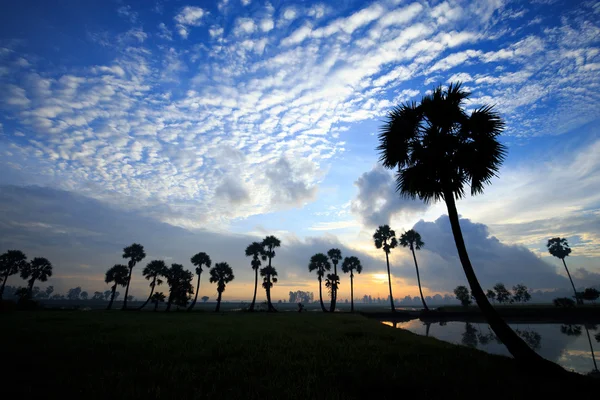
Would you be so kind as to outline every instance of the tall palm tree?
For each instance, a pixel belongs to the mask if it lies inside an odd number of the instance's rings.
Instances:
[[[351,285],[351,312],[354,312],[353,291],[353,285],[354,271],[356,271],[359,275],[362,271],[362,266],[360,260],[354,256],[346,257],[343,262],[342,267],[342,271],[345,273],[350,273]]]
[[[417,261],[415,253],[415,249],[420,250],[424,246],[424,242],[422,242],[421,237],[419,233],[412,229],[402,234],[400,238],[399,244],[404,247],[409,247],[412,253],[416,269],[417,276],[420,295],[424,309],[428,312],[428,308],[423,295],[421,285],[419,270]]]
[[[122,309],[124,310],[127,308],[128,294],[133,269],[136,264],[145,258],[146,254],[145,254],[143,246],[134,242],[133,244],[123,249],[123,258],[129,259],[128,264],[129,272],[126,287],[125,295]]]
[[[174,303],[178,306],[186,306],[189,298],[193,292],[193,288],[191,283],[193,279],[193,273],[184,269],[183,265],[179,264],[172,264],[170,268],[166,272],[167,283],[169,286],[169,296],[167,304],[166,312],[169,312],[173,303]]]
[[[445,200],[454,238],[461,263],[478,305],[495,333],[516,359],[553,367],[530,348],[506,323],[488,301],[479,283],[469,258],[461,231],[455,200],[465,196],[465,185],[469,184],[472,195],[482,193],[484,188],[497,173],[505,157],[506,149],[498,140],[505,124],[491,106],[484,106],[467,114],[463,108],[464,101],[470,94],[462,89],[460,83],[452,84],[446,89],[439,87],[424,97],[419,105],[413,102],[398,106],[391,111],[379,135],[380,159],[385,167],[397,170],[397,189],[402,196],[421,199],[425,202]]]
[[[341,249],[333,248],[326,252],[334,267],[334,273],[328,275],[329,282],[331,291],[331,298],[330,311],[334,313],[337,299],[337,292],[339,285],[339,276],[337,273],[337,266],[342,257]],[[330,277],[330,275],[336,275]]]
[[[264,255],[262,256],[263,260],[268,260],[268,266],[260,270],[262,276],[264,276],[264,280],[263,287],[265,288],[266,292],[268,307],[268,312],[275,312],[277,311],[272,304],[270,292],[271,288],[273,285],[271,282],[271,276],[276,275],[276,271],[274,267],[272,267],[272,260],[275,256],[275,251],[273,250],[277,247],[280,247],[281,243],[279,239],[274,236],[267,236],[261,243],[264,249]]]
[[[151,281],[149,285],[151,289],[151,291],[145,303],[139,308],[140,310],[144,308],[152,298],[156,285],[160,285],[164,282],[159,278],[165,276],[167,270],[167,266],[163,260],[153,260],[147,264],[147,265],[143,270],[143,275],[146,279]]]
[[[151,300],[154,305],[154,307],[153,311],[156,312],[158,308],[159,303],[164,302],[166,297],[163,292],[157,292],[152,295]]]
[[[258,275],[259,269],[261,262],[260,258],[264,256],[264,248],[262,244],[258,242],[252,242],[246,249],[244,254],[248,257],[252,257],[251,266],[255,273],[255,282],[253,299],[248,311],[254,311],[255,304],[257,291],[258,279]]]
[[[566,264],[565,259],[572,252],[569,246],[566,238],[555,237],[548,240],[547,245],[548,250],[551,255],[558,258],[562,260],[564,266],[572,286],[577,304],[581,304],[583,303],[582,299],[578,295],[573,281],[569,271]]]
[[[35,281],[38,280],[42,282],[46,282],[49,277],[52,276],[52,265],[46,258],[40,257],[36,257],[28,263],[24,263],[20,273],[22,279],[28,280],[28,296],[31,297],[32,296],[33,288]]]
[[[192,265],[196,266],[196,273],[198,276],[197,285],[194,299],[191,305],[189,306],[188,311],[191,311],[195,305],[198,297],[199,289],[200,285],[201,275],[203,271],[202,267],[210,268],[211,264],[211,260],[209,256],[203,252],[199,252],[191,258]]]
[[[274,284],[278,282],[278,277],[277,279],[278,274],[275,268],[267,266],[260,269],[260,275],[263,279],[262,287],[264,288],[267,294],[267,298],[270,299],[270,291]],[[276,312],[277,310],[273,307],[269,312]]]
[[[16,274],[24,268],[27,263],[27,258],[24,253],[18,250],[9,250],[1,255],[0,256],[0,274],[3,278],[1,287],[0,288],[0,300],[2,299],[4,290],[8,277],[12,275]]]
[[[210,271],[210,283],[217,283],[217,288],[218,294],[217,303],[216,307],[215,312],[219,312],[221,302],[222,294],[225,290],[227,282],[228,283],[235,279],[232,269],[225,261],[220,263],[216,263],[214,267]]]
[[[107,311],[111,309],[115,297],[117,286],[126,286],[128,281],[128,269],[125,265],[117,264],[110,268],[106,273],[105,277],[105,281],[107,284],[114,283],[111,289],[111,296],[110,301],[107,307]]]
[[[331,267],[330,261],[326,255],[322,253],[317,253],[311,257],[310,261],[308,266],[309,272],[315,271],[316,269],[319,283],[319,292],[320,302],[321,308],[323,312],[328,312],[323,303],[322,288],[322,279],[325,274],[325,271],[330,271]]]
[[[391,229],[388,225],[382,225],[384,226],[379,226],[374,235],[373,234],[374,243],[377,249],[383,248],[386,256],[386,260],[387,268],[389,289],[390,295],[391,311],[395,312],[394,300],[392,292],[391,277],[389,261],[389,254],[392,249],[396,247],[398,243],[395,235],[395,231]]]

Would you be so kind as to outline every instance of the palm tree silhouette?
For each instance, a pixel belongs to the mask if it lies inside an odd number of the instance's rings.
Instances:
[[[169,312],[173,303],[174,303],[178,306],[186,306],[190,295],[193,294],[193,288],[191,283],[193,279],[193,273],[184,269],[183,265],[179,264],[172,264],[171,268],[167,269],[165,276],[170,289],[166,312]]]
[[[394,300],[392,292],[391,277],[389,261],[389,254],[392,249],[396,247],[398,243],[395,235],[395,231],[391,229],[388,225],[382,225],[384,226],[379,226],[374,235],[373,234],[374,243],[377,249],[383,248],[386,255],[387,268],[389,289],[390,295],[391,311],[395,312]]]
[[[211,260],[209,256],[203,252],[199,252],[191,258],[192,265],[196,266],[196,273],[198,276],[197,286],[194,299],[191,305],[189,306],[188,311],[191,311],[195,305],[198,297],[199,289],[200,285],[201,275],[203,271],[202,267],[205,266],[210,269],[211,264]]]
[[[337,288],[339,286],[340,280],[339,276],[331,273],[326,275],[325,285],[329,292],[332,300],[331,299],[332,303],[335,296],[334,297],[334,292]],[[331,308],[331,304],[330,307],[330,312],[334,312]]]
[[[149,262],[143,270],[143,275],[146,279],[151,281],[150,284],[151,291],[145,303],[139,308],[140,310],[144,308],[152,298],[156,285],[160,285],[164,282],[159,277],[164,277],[168,268],[163,260],[154,260]]]
[[[108,305],[106,310],[111,310],[113,302],[115,298],[116,290],[117,286],[126,286],[128,281],[128,268],[125,266],[120,264],[116,264],[107,271],[105,277],[105,281],[107,284],[115,282],[111,288],[111,297]]]
[[[28,263],[24,263],[20,274],[21,278],[28,281],[28,296],[31,297],[32,296],[33,288],[35,281],[38,280],[42,282],[46,282],[49,277],[52,276],[52,265],[46,258],[40,257],[36,257]]]
[[[412,253],[416,269],[417,276],[420,295],[424,309],[428,312],[428,308],[423,296],[418,265],[415,253],[415,249],[420,251],[420,248],[424,246],[419,233],[412,229],[402,234],[400,238],[399,243],[402,247],[409,247]]]
[[[331,267],[330,261],[326,255],[322,253],[317,253],[311,257],[310,261],[308,266],[309,272],[315,271],[316,269],[319,283],[319,292],[320,302],[321,308],[323,312],[328,312],[323,303],[322,288],[322,279],[325,274],[325,271],[330,271]]]
[[[565,259],[572,252],[569,246],[566,238],[555,237],[548,240],[547,245],[548,250],[551,255],[558,258],[562,260],[564,266],[572,286],[577,304],[579,305],[583,303],[582,299],[578,295],[576,289],[569,271],[566,264]]]
[[[336,248],[331,248],[327,253],[327,254],[333,265],[334,269],[334,273],[335,277],[331,277],[328,275],[331,293],[331,298],[330,311],[334,313],[337,300],[337,292],[339,285],[339,281],[340,279],[337,273],[337,267],[338,263],[342,260],[342,254],[340,250]]]
[[[279,239],[274,236],[268,236],[262,241],[262,245],[264,249],[264,255],[262,256],[263,260],[268,260],[268,266],[260,270],[262,276],[264,277],[263,287],[265,288],[266,292],[268,307],[268,312],[276,312],[277,310],[273,307],[271,299],[270,290],[273,285],[271,282],[271,277],[278,275],[274,267],[272,267],[272,260],[275,256],[275,251],[273,250],[277,247],[280,247],[281,243]],[[275,279],[274,282],[278,282]]]
[[[214,267],[210,271],[210,283],[217,283],[217,288],[218,294],[217,303],[216,307],[215,312],[219,312],[221,302],[222,294],[225,290],[227,282],[228,283],[235,279],[232,269],[225,261],[220,263],[216,263]]]
[[[133,244],[123,249],[123,258],[129,259],[128,265],[129,271],[126,287],[125,295],[122,309],[124,310],[127,308],[128,294],[133,269],[135,265],[143,259],[146,255],[143,246],[134,242]]]
[[[154,307],[153,311],[156,312],[158,307],[159,303],[164,302],[166,297],[163,292],[157,292],[152,295],[151,300],[154,305]]]
[[[244,254],[248,257],[252,257],[251,266],[255,273],[255,278],[254,293],[252,302],[249,307],[249,311],[254,311],[255,304],[257,291],[258,281],[258,275],[259,269],[261,262],[260,258],[264,256],[264,248],[262,244],[258,242],[252,242],[246,249]]]
[[[362,266],[360,260],[354,256],[346,257],[343,262],[342,267],[342,271],[345,273],[350,273],[351,285],[351,312],[354,312],[353,291],[353,283],[354,271],[360,274],[362,271]]]
[[[0,273],[3,278],[2,285],[0,288],[0,300],[2,299],[4,290],[8,277],[12,275],[16,274],[24,268],[27,263],[27,258],[24,253],[18,250],[9,250],[0,256]]]
[[[488,301],[479,283],[470,261],[461,231],[455,200],[465,196],[465,184],[470,185],[472,195],[482,193],[484,188],[496,174],[505,157],[506,149],[498,140],[505,124],[491,106],[484,106],[467,114],[462,107],[469,94],[459,84],[452,84],[446,89],[439,87],[422,98],[421,104],[407,103],[395,108],[388,114],[388,118],[379,135],[380,160],[386,168],[397,169],[397,189],[405,198],[418,198],[426,202],[444,200],[447,206],[451,226],[461,263],[477,303],[493,330],[514,357],[519,360],[528,361],[554,368],[555,364],[547,362],[530,348],[506,323]]]

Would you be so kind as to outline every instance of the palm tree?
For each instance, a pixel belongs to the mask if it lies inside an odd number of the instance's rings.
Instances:
[[[340,279],[338,275],[329,273],[331,274],[326,274],[325,285],[329,292],[332,300],[331,301],[333,302],[335,297],[334,293],[340,283]],[[334,312],[331,308],[331,304],[329,312]]]
[[[506,147],[497,140],[504,127],[504,122],[491,106],[484,106],[467,114],[462,107],[469,95],[459,84],[452,84],[446,89],[439,87],[422,99],[421,104],[407,103],[393,109],[388,115],[386,124],[382,127],[379,137],[380,159],[385,167],[397,170],[397,189],[404,197],[421,199],[425,202],[444,200],[447,206],[451,227],[461,263],[478,305],[495,333],[516,359],[551,366],[537,354],[510,328],[488,301],[479,283],[468,256],[461,230],[455,200],[465,196],[465,184],[469,184],[472,195],[482,193],[484,188],[497,173],[506,153]]]
[[[206,265],[206,268],[210,268],[211,264],[211,260],[209,256],[204,252],[200,252],[195,255],[191,258],[191,262],[196,268],[196,273],[198,277],[197,285],[194,299],[191,305],[189,306],[188,311],[191,311],[195,305],[198,297],[199,289],[200,285],[201,275],[203,271],[202,267]]]
[[[396,247],[398,243],[395,235],[395,231],[391,229],[388,225],[384,225],[378,227],[378,228],[373,236],[374,242],[377,249],[383,248],[386,255],[387,268],[389,289],[390,295],[391,311],[395,312],[394,300],[392,292],[391,277],[389,261],[389,254],[392,249]]]
[[[330,311],[334,313],[337,300],[337,292],[339,285],[339,276],[337,273],[337,266],[339,262],[342,258],[342,254],[340,250],[336,248],[333,248],[326,252],[334,267],[334,273],[335,277],[331,277],[328,274],[328,279],[331,286],[331,298]]]
[[[147,264],[147,265],[143,270],[143,275],[146,279],[151,281],[150,284],[151,291],[148,298],[144,304],[139,308],[140,310],[144,308],[152,298],[156,285],[160,285],[164,282],[159,278],[165,276],[167,270],[167,266],[163,260],[153,260]]]
[[[163,292],[157,292],[152,295],[151,300],[154,305],[154,307],[153,311],[156,312],[158,307],[159,303],[164,302],[166,297]]]
[[[577,293],[576,289],[569,271],[566,264],[565,259],[571,252],[571,250],[569,246],[566,238],[557,237],[548,240],[547,245],[548,250],[551,255],[558,258],[562,260],[564,266],[572,286],[577,304],[582,304],[582,300]]]
[[[417,276],[420,295],[424,309],[428,312],[428,308],[423,295],[421,286],[419,270],[417,261],[415,253],[415,249],[419,250],[425,245],[422,241],[419,233],[412,229],[402,234],[400,238],[399,244],[404,247],[409,247],[412,253],[416,269]]]
[[[326,255],[322,253],[317,253],[311,257],[310,261],[308,266],[309,272],[315,271],[316,269],[319,283],[319,288],[320,304],[323,312],[328,312],[323,303],[322,288],[322,279],[325,274],[325,271],[330,271],[331,267],[330,261]]]
[[[263,260],[268,260],[268,266],[260,270],[261,276],[265,276],[264,277],[263,287],[265,288],[266,292],[268,307],[268,312],[276,312],[277,310],[273,307],[271,299],[270,290],[273,285],[271,282],[271,276],[277,275],[276,271],[274,267],[272,267],[272,260],[275,256],[275,251],[273,250],[277,247],[280,247],[281,243],[279,239],[274,236],[267,236],[261,243],[264,249],[264,255],[262,256]]]
[[[23,269],[27,263],[27,258],[24,253],[18,250],[9,250],[0,256],[0,273],[3,279],[2,281],[2,285],[0,288],[0,300],[2,299],[4,290],[8,277],[17,273]]]
[[[20,275],[22,279],[28,280],[28,296],[31,297],[35,281],[38,280],[42,282],[46,282],[49,277],[52,276],[52,264],[45,258],[39,257],[35,257],[31,262],[23,264]]]
[[[350,273],[351,283],[351,312],[354,312],[353,291],[353,283],[354,271],[360,274],[362,271],[362,266],[360,261],[357,257],[353,256],[349,257],[346,257],[343,262],[342,267],[342,271],[345,273]]]
[[[123,258],[129,259],[128,265],[129,271],[126,287],[124,301],[122,309],[124,310],[127,308],[128,294],[133,269],[135,265],[143,259],[146,255],[143,246],[134,242],[133,244],[123,249]]]
[[[217,303],[216,307],[215,312],[219,312],[220,308],[222,294],[225,290],[227,282],[228,283],[235,279],[232,269],[225,261],[220,263],[216,263],[214,267],[210,271],[210,283],[217,283],[217,288],[218,294]]]
[[[264,248],[262,244],[258,242],[252,242],[246,249],[244,254],[248,257],[252,257],[251,266],[255,273],[255,282],[253,299],[251,304],[248,311],[254,311],[255,304],[257,291],[258,277],[259,268],[261,264],[260,258],[264,256]]]
[[[113,302],[115,298],[116,290],[117,286],[126,286],[128,281],[128,269],[125,265],[117,264],[112,267],[106,272],[105,281],[108,284],[114,282],[114,283],[111,289],[111,296],[110,301],[107,307],[107,311],[111,309]]]
[[[170,268],[167,270],[165,275],[170,289],[166,312],[169,312],[172,304],[174,303],[178,306],[186,306],[190,295],[193,294],[193,288],[191,283],[193,279],[193,275],[191,272],[184,269],[183,265],[179,264],[172,264]]]

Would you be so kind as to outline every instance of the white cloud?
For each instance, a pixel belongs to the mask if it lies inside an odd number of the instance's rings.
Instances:
[[[166,40],[172,40],[172,35],[171,31],[167,28],[165,24],[161,22],[158,26],[159,31],[158,36]]]
[[[256,31],[257,27],[255,23],[251,18],[242,17],[237,19],[235,23],[234,34],[238,36],[246,35],[254,33]]]
[[[178,32],[182,38],[187,38],[189,34],[189,26],[200,26],[203,22],[203,18],[207,13],[204,9],[194,6],[186,6],[173,18],[177,24],[177,28]]]

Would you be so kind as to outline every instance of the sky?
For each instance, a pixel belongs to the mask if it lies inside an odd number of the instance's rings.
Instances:
[[[388,224],[399,234],[413,227],[420,232],[426,245],[417,254],[425,295],[446,294],[466,282],[452,238],[444,204],[401,199],[396,192],[392,173],[378,166],[377,133],[387,112],[400,102],[417,101],[436,86],[460,81],[471,94],[466,110],[493,103],[507,125],[501,140],[509,149],[507,160],[484,194],[457,203],[468,251],[483,286],[524,284],[536,290],[566,289],[570,286],[560,260],[548,256],[544,246],[549,237],[567,237],[574,251],[567,260],[577,287],[600,285],[600,2],[539,0],[420,1],[398,0],[325,2],[241,0],[199,1],[32,1],[3,3],[0,27],[0,252],[18,247],[30,257],[46,256],[56,269],[50,282],[59,292],[78,285],[87,291],[106,290],[104,271],[121,260],[122,248],[134,242],[144,244],[147,256],[142,265],[153,259],[177,262],[192,270],[191,255],[204,250],[214,262],[228,261],[237,276],[224,293],[224,300],[251,298],[254,276],[243,250],[250,243],[272,233],[283,241],[273,261],[281,276],[272,293],[275,299],[286,298],[290,290],[318,291],[317,279],[306,269],[311,255],[335,247],[362,259],[364,270],[355,281],[355,296],[388,296],[384,253],[373,246],[372,235],[377,225]],[[391,253],[394,297],[417,296],[416,276],[410,251],[399,247]],[[130,291],[139,298],[148,293],[147,283],[136,266]],[[342,274],[339,298],[349,297],[349,277]],[[217,288],[205,281],[200,293],[215,297]],[[7,284],[24,284],[14,275]]]

